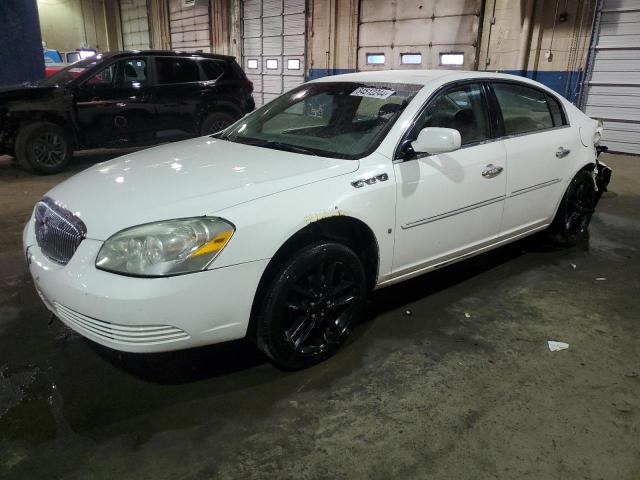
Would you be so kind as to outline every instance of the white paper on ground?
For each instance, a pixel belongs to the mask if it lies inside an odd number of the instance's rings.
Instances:
[[[549,348],[552,352],[566,349],[570,348],[568,343],[549,340],[548,343]]]

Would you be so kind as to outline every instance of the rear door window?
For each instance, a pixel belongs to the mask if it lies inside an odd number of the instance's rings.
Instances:
[[[506,135],[510,135],[528,133],[551,128],[555,125],[548,105],[545,93],[539,90],[525,86],[506,83],[493,83],[492,87],[495,94],[502,113]]]
[[[552,116],[553,122],[556,127],[565,125],[567,124],[563,113],[563,110],[559,102],[554,98],[547,94],[547,99],[550,111]]]
[[[200,62],[205,75],[205,79],[210,81],[218,79],[224,72],[223,68],[217,61],[213,60],[205,60]]]
[[[170,84],[194,82],[200,81],[200,71],[196,60],[188,58],[172,57],[158,57],[155,59],[157,78],[157,84]]]

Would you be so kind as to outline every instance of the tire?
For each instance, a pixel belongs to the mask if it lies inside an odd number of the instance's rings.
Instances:
[[[222,130],[236,121],[236,118],[232,115],[226,112],[218,111],[219,112],[214,112],[205,117],[201,127],[201,135],[210,135]]]
[[[70,162],[73,153],[70,140],[63,128],[55,124],[47,122],[38,122],[23,127],[18,134],[15,144],[16,156],[18,162],[24,169],[41,174],[50,174],[57,173],[65,169]]]
[[[596,198],[596,194],[594,182],[592,174],[586,171],[579,171],[571,181],[563,197],[555,217],[549,229],[550,236],[553,241],[563,246],[569,247],[575,245],[581,240],[587,236],[588,228],[595,206]]]
[[[254,339],[259,349],[263,351],[277,367],[287,370],[295,370],[309,367],[323,361],[333,355],[346,340],[362,315],[366,294],[366,282],[364,269],[357,255],[344,245],[329,241],[321,241],[306,246],[297,252],[276,271],[263,297],[259,311]]]

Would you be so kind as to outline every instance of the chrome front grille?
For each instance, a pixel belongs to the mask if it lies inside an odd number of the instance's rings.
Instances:
[[[34,215],[36,240],[43,253],[53,261],[62,265],[67,264],[86,235],[86,227],[82,220],[66,209],[62,207],[49,197],[44,197],[36,206]]]

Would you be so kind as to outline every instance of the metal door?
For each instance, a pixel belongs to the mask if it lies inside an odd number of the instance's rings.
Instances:
[[[150,49],[148,12],[147,9],[147,0],[120,0],[120,12],[123,43],[124,50],[145,50]]]
[[[206,53],[211,53],[211,39],[209,6],[205,6],[195,5],[185,6],[183,0],[169,0],[169,12],[171,49],[177,51],[200,51]]]
[[[243,0],[243,68],[254,85],[254,95],[256,106],[260,106],[296,86],[304,82],[306,21],[304,0]]]
[[[474,70],[478,46],[477,41],[482,1],[478,0],[453,1],[449,0],[361,0],[358,46],[358,70],[419,69],[456,68],[468,70]]]
[[[607,145],[611,150],[628,153],[640,154],[640,0],[604,0],[601,9],[598,13],[590,55],[581,105],[587,115],[604,120],[604,130],[602,144]]]

